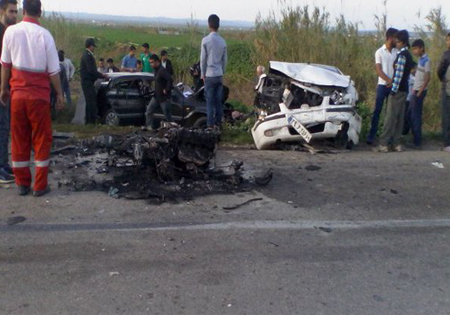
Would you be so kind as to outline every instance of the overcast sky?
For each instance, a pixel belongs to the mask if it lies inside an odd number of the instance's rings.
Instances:
[[[254,21],[259,12],[266,16],[272,10],[279,11],[278,0],[143,0],[129,0],[125,1],[117,0],[41,0],[46,11],[62,11],[94,13],[133,16],[183,18],[188,18],[192,14],[199,19],[206,19],[210,13],[217,13],[222,19],[229,20]],[[383,10],[382,0],[285,0],[294,5],[316,5],[322,7],[326,7],[333,17],[343,14],[352,22],[363,22],[363,29],[374,29],[374,14],[381,14]],[[417,16],[419,10],[424,17],[431,8],[442,6],[444,14],[450,18],[450,0],[388,0],[388,24],[398,27],[407,28],[419,23]]]

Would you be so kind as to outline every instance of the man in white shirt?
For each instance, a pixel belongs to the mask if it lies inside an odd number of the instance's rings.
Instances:
[[[378,76],[378,84],[377,88],[375,109],[373,113],[371,128],[367,140],[367,144],[372,145],[375,140],[378,130],[380,116],[385,102],[390,94],[394,72],[394,63],[398,53],[398,50],[396,49],[395,36],[398,30],[393,28],[389,28],[386,33],[386,39],[385,43],[375,54],[376,72]]]
[[[57,53],[65,60],[61,63],[64,65],[66,71],[67,81],[69,84],[65,86],[63,86],[63,92],[66,98],[66,101],[68,105],[69,106],[73,105],[72,104],[70,86],[70,82],[73,78],[75,73],[75,68],[71,60],[67,58],[65,58],[65,53],[62,49]]]
[[[43,28],[39,22],[42,11],[40,0],[25,0],[23,4],[24,17],[22,22],[8,27],[5,33],[1,58],[2,68],[2,77],[0,99],[3,105],[10,99],[11,108],[12,162],[16,183],[19,187],[19,195],[24,196],[31,192],[32,174],[30,168],[31,151],[34,151],[35,176],[34,181],[34,196],[41,197],[49,192],[48,179],[52,141],[52,132],[50,102],[50,82],[56,91],[57,107],[62,109],[64,102],[60,79],[61,68],[54,40],[49,31]]]
[[[256,94],[254,102],[254,106],[259,107],[261,104],[261,97],[263,90],[264,84],[267,77],[267,76],[265,72],[265,67],[263,66],[258,66],[256,72],[258,78],[258,82],[254,89]]]

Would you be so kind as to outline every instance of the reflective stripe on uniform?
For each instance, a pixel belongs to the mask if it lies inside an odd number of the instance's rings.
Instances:
[[[46,160],[44,161],[35,161],[35,166],[38,167],[48,167],[50,164],[50,160]]]
[[[30,163],[30,161],[22,162],[14,162],[13,160],[12,165],[12,167],[15,168],[24,168],[29,167]]]

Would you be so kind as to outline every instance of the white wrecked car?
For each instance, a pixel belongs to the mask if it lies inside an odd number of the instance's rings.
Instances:
[[[256,106],[260,117],[252,129],[253,137],[258,150],[267,149],[280,142],[309,142],[314,139],[334,138],[339,146],[349,148],[359,143],[359,135],[361,131],[362,119],[356,112],[356,103],[358,99],[358,94],[350,77],[345,75],[336,67],[312,64],[276,62],[270,62],[270,73],[265,80],[259,102]]]

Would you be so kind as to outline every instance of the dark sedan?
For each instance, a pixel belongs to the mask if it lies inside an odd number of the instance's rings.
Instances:
[[[115,73],[109,75],[109,79],[101,83],[98,93],[98,99],[99,113],[104,124],[117,126],[126,122],[130,124],[144,124],[146,107],[154,95],[154,78],[153,74],[139,73],[134,74],[130,73]],[[203,87],[196,92],[186,85],[181,83],[173,88],[171,97],[172,105],[172,113],[174,121],[182,126],[201,128],[206,126],[206,104]],[[164,115],[160,107],[155,115],[155,119],[164,120]],[[225,104],[225,117],[231,116],[231,105]],[[223,97],[225,102],[227,97]]]

